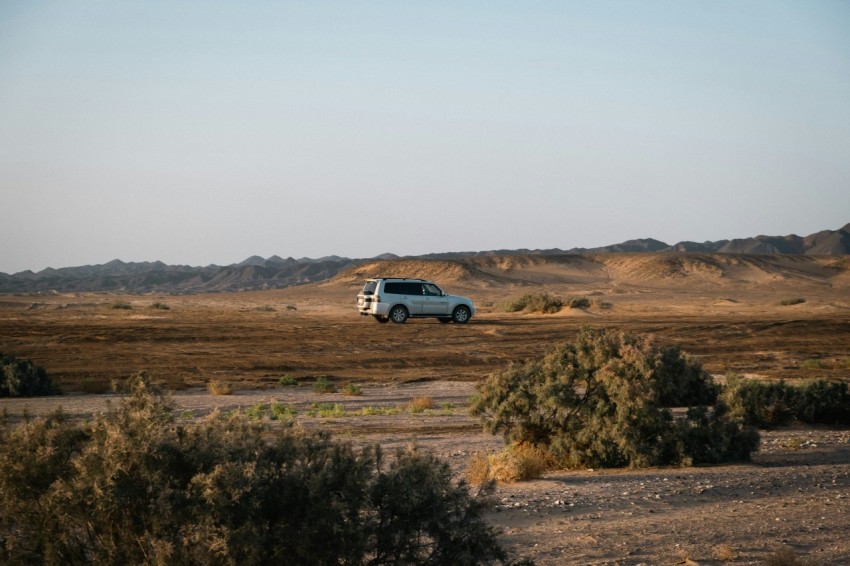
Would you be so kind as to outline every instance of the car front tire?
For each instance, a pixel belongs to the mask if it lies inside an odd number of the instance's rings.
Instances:
[[[407,310],[404,306],[398,305],[391,309],[389,315],[389,319],[393,321],[394,323],[399,324],[405,323],[409,315]]]
[[[454,323],[459,324],[464,324],[468,322],[471,317],[471,312],[469,308],[462,305],[455,308],[452,314],[452,319]]]

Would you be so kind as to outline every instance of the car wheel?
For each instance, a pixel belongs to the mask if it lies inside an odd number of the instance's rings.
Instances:
[[[471,316],[471,313],[468,307],[462,305],[455,308],[452,314],[452,319],[455,323],[459,324],[463,324],[467,323]]]
[[[389,319],[386,317],[381,316],[377,315],[373,315],[376,321],[380,323],[385,323],[389,322]]]
[[[452,318],[448,317],[439,317],[438,319],[441,324],[445,324],[451,322],[452,320]]]
[[[407,309],[401,305],[397,305],[392,308],[389,314],[389,318],[395,323],[400,324],[405,323],[409,315]]]

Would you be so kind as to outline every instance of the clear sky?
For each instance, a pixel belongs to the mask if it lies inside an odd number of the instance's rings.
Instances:
[[[195,1],[191,0],[77,1],[1,0],[0,19],[0,271],[10,273],[121,260],[197,265],[234,263],[251,255],[371,257],[384,252],[401,254],[509,248],[594,247],[647,236],[671,243],[834,230],[850,222],[850,1],[789,0],[551,1]]]

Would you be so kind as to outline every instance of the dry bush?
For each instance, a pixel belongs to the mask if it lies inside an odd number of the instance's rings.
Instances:
[[[306,431],[285,422],[271,429],[267,422],[216,413],[196,421],[177,421],[173,404],[142,377],[131,383],[131,394],[119,406],[84,423],[67,421],[60,413],[14,426],[0,422],[0,564],[233,564],[258,565],[284,562],[295,564],[505,564],[508,558],[482,516],[483,500],[472,496],[466,484],[453,481],[451,467],[431,455],[409,450],[384,459],[378,446],[359,449],[332,441],[328,433]]]
[[[421,413],[427,410],[434,408],[434,402],[432,398],[428,396],[424,396],[411,399],[408,403],[407,408],[412,413]]]
[[[556,468],[556,463],[547,450],[525,444],[518,444],[509,446],[499,452],[487,454],[483,453],[477,453],[472,456],[468,465],[466,475],[467,479],[471,484],[479,485],[489,481],[509,482],[525,481],[538,478],[548,471]]]
[[[794,297],[792,298],[787,298],[780,301],[780,306],[788,306],[806,303],[806,299],[802,297]]]
[[[737,560],[739,556],[738,551],[732,546],[728,544],[721,544],[713,549],[713,556],[716,560],[723,561],[730,561]]]
[[[208,391],[213,395],[217,396],[221,396],[232,395],[234,392],[234,388],[231,383],[220,381],[212,381],[208,383]]]

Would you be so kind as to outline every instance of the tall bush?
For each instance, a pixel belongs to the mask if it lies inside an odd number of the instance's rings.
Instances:
[[[586,328],[581,330],[575,341],[558,344],[544,357],[492,374],[478,386],[478,394],[472,405],[472,413],[480,416],[486,431],[503,434],[509,443],[524,443],[546,448],[565,467],[638,467],[671,464],[703,463],[747,459],[758,443],[758,435],[732,419],[724,404],[717,402],[717,390],[710,375],[694,360],[674,348],[662,348],[646,337]],[[680,422],[675,420],[669,407],[673,405],[710,405],[714,407],[689,412]],[[707,442],[719,445],[719,449],[708,449]]]
[[[462,483],[453,483],[448,466],[431,456],[408,450],[386,459],[377,447],[355,450],[351,445],[334,442],[326,433],[305,432],[290,424],[273,428],[241,416],[214,415],[195,423],[174,419],[171,402],[141,376],[134,379],[129,397],[117,408],[85,424],[69,422],[60,414],[18,425],[0,424],[0,564],[214,564],[487,564],[505,561],[505,554],[481,515],[481,504]]]
[[[35,365],[29,360],[20,360],[12,356],[0,354],[0,397],[37,396],[56,395],[59,391],[44,368]]]

